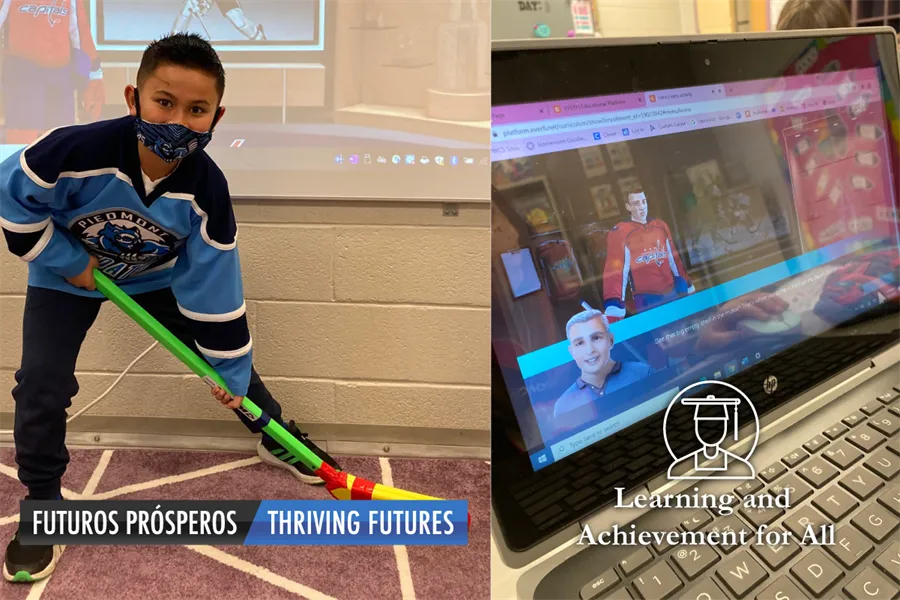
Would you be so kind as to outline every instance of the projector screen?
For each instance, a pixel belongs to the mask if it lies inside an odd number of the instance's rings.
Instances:
[[[0,80],[0,159],[55,127],[126,115],[124,86],[135,83],[142,52],[150,42],[173,31],[192,31],[211,41],[225,66],[227,82],[222,105],[228,108],[207,150],[225,172],[234,197],[488,200],[490,117],[490,0],[0,0]],[[91,111],[84,101],[97,97],[96,90],[85,93],[90,75],[82,53],[98,57],[102,71],[103,103]]]

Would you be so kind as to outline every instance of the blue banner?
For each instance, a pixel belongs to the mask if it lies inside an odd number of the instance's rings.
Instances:
[[[262,501],[244,541],[244,545],[335,545],[358,546],[383,545],[468,545],[468,502],[460,500],[426,500],[336,502],[332,500],[318,501]]]
[[[730,300],[755,291],[830,262],[838,258],[876,243],[872,241],[862,242],[858,236],[807,253],[722,284],[703,290],[650,310],[626,318],[611,325],[610,330],[618,343],[658,329],[666,325],[705,310],[719,306]],[[518,357],[519,367],[524,380],[572,361],[572,357],[568,350],[568,341],[564,341],[552,345]]]
[[[468,502],[464,500],[344,501],[328,500],[265,501],[231,500],[218,501],[116,500],[57,500],[51,501],[25,500],[21,503],[19,531],[23,545],[349,545],[468,545]]]

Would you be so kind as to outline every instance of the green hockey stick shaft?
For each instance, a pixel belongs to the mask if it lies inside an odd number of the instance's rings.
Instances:
[[[200,377],[210,386],[214,384],[231,393],[221,376],[204,360],[189,348],[117,286],[103,273],[95,267],[94,276],[97,289],[122,310],[193,372]],[[265,413],[248,397],[244,397],[238,410],[253,422],[261,421],[262,429],[310,469],[316,471],[322,466],[322,460],[315,454],[300,442],[275,420]]]

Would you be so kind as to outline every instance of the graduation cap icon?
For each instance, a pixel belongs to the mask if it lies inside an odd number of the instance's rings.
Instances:
[[[741,398],[717,398],[713,395],[709,395],[703,398],[681,398],[682,405],[695,407],[695,421],[723,421],[727,422],[729,420],[728,409],[729,406],[733,407],[733,429],[734,440],[738,440],[738,407],[741,402]]]

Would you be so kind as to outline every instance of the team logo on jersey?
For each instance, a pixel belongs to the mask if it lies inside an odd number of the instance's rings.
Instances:
[[[73,221],[69,228],[100,261],[100,269],[108,276],[114,279],[121,280],[132,277],[150,269],[160,266],[172,260],[184,240],[142,216],[124,209],[115,209],[104,211],[99,211]]]
[[[665,261],[668,255],[666,250],[660,244],[659,240],[657,240],[656,247],[644,251],[636,260],[636,264],[648,264],[654,261],[658,267],[661,267]]]
[[[51,27],[62,22],[62,18],[53,18],[56,17],[67,17],[70,11],[65,6],[67,0],[53,0],[49,5],[43,4],[28,4],[19,6],[18,11],[22,13],[30,14],[35,18],[45,14]]]

